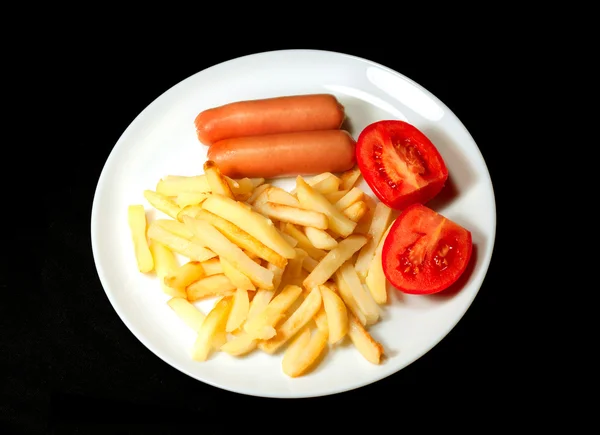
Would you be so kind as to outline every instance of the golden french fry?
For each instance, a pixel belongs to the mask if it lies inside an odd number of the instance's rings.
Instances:
[[[305,251],[299,248],[295,248],[297,252],[296,257],[290,260],[285,270],[286,276],[295,278],[300,276],[302,271],[304,260],[308,255]]]
[[[324,193],[325,198],[331,203],[335,205],[337,202],[349,192],[349,190],[340,190],[325,194]]]
[[[201,219],[196,219],[185,216],[184,223],[191,229],[195,236],[211,250],[221,257],[226,259],[237,269],[251,280],[253,284],[262,288],[269,289],[273,288],[273,272],[258,264],[246,255],[242,249],[228,239],[211,224]]]
[[[354,222],[358,222],[368,213],[369,209],[366,203],[362,200],[354,203],[342,211],[343,215],[345,216]]]
[[[353,314],[349,314],[349,326],[347,334],[350,338],[353,344],[365,359],[374,364],[380,364],[384,355],[384,348],[382,344],[373,338],[360,322],[356,318]]]
[[[139,271],[143,273],[151,272],[154,268],[154,261],[150,249],[148,240],[146,235],[147,231],[147,221],[145,209],[143,205],[137,204],[128,206],[128,223],[133,244],[135,257]]]
[[[286,358],[285,353],[282,363],[282,368],[285,374],[291,377],[297,377],[304,374],[313,368],[319,357],[326,348],[328,343],[328,334],[318,329],[313,331],[308,342],[304,346],[298,345],[299,350],[294,352]]]
[[[249,307],[249,311],[247,316],[247,320],[251,319],[263,311],[267,306],[275,294],[273,290],[258,289],[255,293]]]
[[[258,198],[264,196],[266,199],[266,196],[265,191],[272,186],[271,185],[271,184],[266,183],[268,184],[262,184],[256,187],[255,188],[251,195],[246,201],[249,204],[254,204],[254,203]]]
[[[296,300],[302,292],[302,288],[294,285],[287,285],[272,299],[262,312],[246,321],[243,326],[244,330],[254,338],[261,339],[268,339],[276,334],[275,328],[280,320],[284,317],[286,311]]]
[[[318,265],[318,261],[308,255],[304,258],[304,260],[302,264],[303,269],[310,273],[314,270],[314,268]]]
[[[291,206],[284,204],[274,203],[268,201],[255,207],[257,211],[271,219],[303,226],[308,226],[321,229],[328,229],[328,218],[324,213],[303,209],[295,206]]]
[[[164,245],[151,239],[149,244],[154,262],[154,268],[156,275],[159,279],[160,285],[164,293],[174,297],[186,298],[187,296],[184,288],[175,288],[167,286],[164,282],[164,277],[179,267],[179,265],[176,257],[172,251]]]
[[[187,325],[195,331],[198,332],[206,316],[204,313],[186,299],[179,297],[173,297],[167,301],[167,303],[180,319]]]
[[[185,226],[182,221],[175,220],[171,219],[155,219],[151,225],[156,225],[180,237],[190,240],[192,240],[194,236],[192,231]]]
[[[212,195],[204,201],[203,208],[231,222],[257,239],[265,245],[284,257],[289,259],[294,257],[295,252],[292,246],[283,238],[274,225],[272,221],[259,213],[248,209],[242,203],[222,195]]]
[[[336,273],[338,276],[338,287],[343,287],[345,283],[349,288],[360,310],[365,316],[367,325],[376,323],[380,316],[379,306],[372,297],[369,290],[362,284],[353,264],[349,261],[346,261],[339,269]]]
[[[220,260],[223,272],[229,279],[236,288],[246,290],[251,290],[253,291],[257,289],[248,276],[247,276],[230,263],[226,258],[221,256]]]
[[[275,352],[314,317],[321,307],[322,301],[321,293],[318,288],[314,288],[310,292],[293,312],[280,326],[276,328],[276,335],[265,341],[260,342],[258,345],[261,350],[271,354]]]
[[[257,239],[231,222],[206,210],[201,210],[195,217],[206,221],[213,225],[231,241],[240,247],[244,250],[280,267],[283,268],[287,265],[287,259],[282,256],[265,245]]]
[[[367,320],[364,313],[362,312],[357,303],[348,284],[344,281],[340,274],[336,273],[334,276],[335,286],[336,287],[329,285],[329,289],[330,288],[338,293],[344,302],[349,311],[355,316],[362,325],[367,325]]]
[[[327,315],[324,308],[324,305],[322,304],[320,309],[319,310],[315,315],[313,319],[318,329],[325,333],[329,334],[329,327],[328,322]]]
[[[365,280],[365,282],[375,302],[381,305],[386,303],[388,299],[387,284],[387,279],[383,271],[382,260],[382,251],[385,240],[391,228],[390,224],[381,238],[376,249],[375,254],[369,266]]]
[[[210,259],[202,262],[201,263],[203,268],[206,276],[209,276],[217,274],[222,274],[224,273],[221,265],[220,260],[218,257],[214,257]]]
[[[209,192],[180,192],[175,199],[175,203],[182,209],[188,206],[193,205],[199,205],[209,196]]]
[[[172,251],[180,254],[190,259],[202,262],[216,256],[217,254],[195,241],[184,238],[165,229],[161,225],[156,225],[154,221],[148,228],[148,237],[167,246]]]
[[[357,234],[353,234],[339,242],[337,247],[328,252],[325,256],[303,282],[304,288],[310,289],[324,283],[349,259],[367,242],[367,236]]]
[[[237,288],[233,296],[233,301],[231,310],[228,317],[225,330],[229,332],[233,331],[242,325],[246,319],[248,315],[250,302],[247,290],[241,288]]]
[[[190,260],[177,268],[169,272],[164,278],[165,285],[176,288],[185,288],[190,284],[206,276],[201,262],[193,260]]]
[[[231,186],[232,193],[237,197],[239,195],[244,195],[248,194],[249,195],[254,191],[255,185],[252,179],[246,177],[239,179],[235,179],[236,186]],[[264,179],[263,180],[264,183]]]
[[[267,263],[266,268],[271,271],[272,271],[274,275],[273,282],[273,290],[271,291],[277,291],[282,281],[282,277],[285,270],[285,269],[271,263]]]
[[[311,337],[311,329],[306,325],[293,339],[287,347],[282,358],[282,369],[285,374],[291,376],[291,374],[296,372],[296,367],[299,357],[310,341]]]
[[[378,244],[389,225],[392,217],[392,209],[380,201],[375,208],[368,232],[369,239],[359,252],[355,264],[355,269],[362,281],[365,280],[369,267],[372,262]]]
[[[267,202],[282,204],[294,207],[300,207],[300,204],[297,198],[290,193],[279,187],[274,186],[270,186],[265,192]]]
[[[342,211],[357,202],[363,200],[364,196],[364,192],[360,189],[356,187],[351,188],[346,194],[337,201],[334,204],[337,209]]]
[[[322,229],[320,229],[310,226],[305,226],[304,229],[304,233],[314,247],[318,249],[330,250],[336,247],[338,243],[336,239],[334,238],[328,233]]]
[[[232,306],[232,296],[227,296],[220,299],[208,313],[201,326],[192,349],[192,358],[197,361],[206,361],[214,348],[216,336],[224,331],[229,313]]]
[[[331,204],[323,194],[314,189],[306,183],[302,177],[298,176],[296,180],[297,196],[302,207],[308,209],[324,213],[328,218],[328,228],[341,236],[346,237],[352,234],[357,223],[346,216],[332,204]]]
[[[328,329],[328,340],[330,344],[335,344],[342,340],[348,332],[348,317],[347,308],[341,297],[327,286],[323,285],[319,285],[318,288],[321,293],[323,302],[323,307],[326,314]]]
[[[348,170],[343,173],[339,177],[341,181],[340,186],[340,190],[348,190],[354,187],[361,175],[360,167],[356,166]]]
[[[208,183],[213,194],[218,194],[234,199],[234,194],[228,180],[222,174],[215,162],[211,160],[207,160],[203,166],[204,172]]]
[[[171,175],[164,177],[157,183],[156,192],[168,197],[176,197],[185,192],[198,193],[205,193],[210,192],[210,188],[205,176],[205,175],[188,176],[177,176]]]
[[[320,260],[325,257],[327,253],[326,251],[316,248],[307,237],[304,232],[299,229],[294,225],[290,223],[287,223],[284,228],[284,232],[295,239],[298,243],[298,247],[305,251],[311,257],[316,260]]]
[[[326,194],[334,192],[338,190],[341,183],[341,179],[329,172],[324,172],[313,177],[307,182],[311,187],[322,194]]]
[[[186,298],[191,302],[210,297],[221,295],[228,295],[233,293],[236,288],[224,274],[217,274],[213,275],[207,276],[191,284],[186,287]]]
[[[259,340],[255,339],[245,331],[241,330],[239,333],[220,347],[220,350],[225,352],[233,356],[241,356],[246,354],[250,352],[256,348]]]
[[[177,216],[181,209],[171,198],[164,195],[160,193],[150,190],[144,190],[144,196],[149,203],[156,209],[177,220]]]
[[[183,216],[189,216],[195,218],[203,209],[201,205],[202,204],[196,204],[192,205],[188,205],[182,208],[177,215],[177,221],[179,221],[179,223],[183,223]]]

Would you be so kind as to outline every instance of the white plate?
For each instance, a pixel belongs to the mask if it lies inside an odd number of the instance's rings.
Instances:
[[[264,397],[292,398],[322,396],[358,388],[392,375],[421,357],[445,337],[462,317],[478,293],[490,263],[496,232],[496,207],[491,179],[482,155],[469,132],[445,104],[417,83],[397,72],[374,62],[349,55],[315,50],[282,50],[251,55],[224,62],[199,72],[177,84],[160,96],[135,118],[116,143],[102,171],[94,197],[91,224],[92,247],[99,278],[114,309],[134,335],[149,349],[173,367],[202,382],[233,392]],[[169,297],[162,292],[156,279],[137,272],[127,221],[127,206],[135,203],[144,204],[151,210],[142,193],[146,189],[154,189],[158,180],[165,175],[195,175],[201,173],[208,149],[197,140],[193,120],[200,111],[232,101],[317,92],[334,93],[345,107],[350,123],[350,131],[355,138],[366,125],[381,119],[400,119],[412,123],[429,136],[445,159],[449,170],[449,185],[429,206],[472,231],[475,246],[471,266],[456,292],[434,296],[406,296],[392,289],[391,303],[384,308],[384,318],[369,330],[384,345],[388,358],[380,365],[369,364],[350,344],[331,351],[313,372],[298,378],[289,378],[281,371],[281,357],[256,351],[243,359],[216,352],[207,362],[192,361],[189,353],[195,335],[166,304]],[[277,184],[291,189],[293,180],[281,180]],[[367,193],[373,193],[364,182],[360,185]],[[210,307],[199,304],[205,311]]]

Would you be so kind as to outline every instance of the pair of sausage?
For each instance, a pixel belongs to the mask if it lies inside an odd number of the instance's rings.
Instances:
[[[223,174],[235,178],[252,177],[273,178],[298,175],[307,175],[325,172],[342,172],[355,166],[355,139],[346,131],[341,129],[345,116],[345,109],[332,94],[306,94],[235,102],[208,109],[199,113],[194,121],[199,141],[208,146],[207,158],[215,162]]]

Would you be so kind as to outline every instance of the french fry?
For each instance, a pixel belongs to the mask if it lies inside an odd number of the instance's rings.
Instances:
[[[228,180],[222,174],[215,162],[211,160],[207,160],[203,166],[204,172],[211,191],[214,194],[218,194],[234,199],[234,194]]]
[[[285,269],[271,263],[267,263],[266,268],[271,271],[272,271],[274,276],[273,279],[273,291],[277,291],[279,289]]]
[[[342,278],[340,274],[337,273],[334,275],[335,287],[330,285],[329,288],[330,288],[338,293],[344,302],[349,311],[355,316],[362,325],[367,325],[367,320],[364,314],[359,307],[354,297],[350,288],[347,284]]]
[[[206,316],[204,313],[186,299],[179,297],[173,297],[166,302],[169,306],[183,322],[196,332],[198,332]]]
[[[228,296],[220,299],[208,313],[201,326],[191,352],[193,359],[197,361],[206,361],[214,347],[214,337],[224,331],[229,313],[232,306],[232,297]]]
[[[341,341],[346,335],[348,331],[348,317],[347,308],[344,302],[338,294],[325,285],[319,285],[318,288],[322,296],[323,306],[326,315],[328,327],[328,342],[333,345]]]
[[[179,221],[179,223],[183,223],[183,216],[189,216],[195,218],[203,209],[201,204],[195,204],[193,205],[188,205],[182,208],[177,215],[177,221]]]
[[[325,194],[324,193],[325,198],[331,203],[335,205],[337,202],[349,192],[349,190],[340,190]]]
[[[299,357],[310,341],[311,337],[311,329],[306,325],[293,339],[285,350],[282,360],[282,371],[289,376],[296,375]]]
[[[307,255],[304,259],[302,265],[305,270],[309,272],[309,273],[313,271],[316,266],[318,265],[318,261]]]
[[[295,278],[300,276],[303,267],[304,259],[308,256],[307,252],[299,248],[295,248],[297,252],[296,257],[290,260],[287,267],[286,266],[285,272],[287,276]]]
[[[144,206],[140,204],[128,206],[128,223],[133,244],[135,257],[139,271],[143,273],[147,273],[154,270],[154,261],[149,247],[149,243],[146,235],[147,231],[147,220]]]
[[[182,209],[188,206],[193,205],[199,205],[209,196],[209,192],[180,192],[175,199],[175,203]]]
[[[172,251],[164,245],[154,240],[150,240],[150,250],[152,254],[154,262],[154,269],[160,283],[160,285],[164,293],[173,297],[186,298],[187,296],[184,288],[176,288],[167,286],[164,281],[165,276],[166,276],[174,270],[179,267],[179,265],[176,257]]]
[[[338,246],[330,251],[325,256],[303,282],[305,288],[310,289],[324,283],[335,274],[335,272],[363,246],[367,241],[367,237],[363,235],[353,234],[338,243]]]
[[[380,316],[379,306],[372,297],[369,290],[364,287],[356,271],[354,266],[350,261],[346,261],[339,269],[337,272],[339,281],[335,281],[338,283],[338,287],[348,286],[360,310],[365,316],[367,325],[373,324],[377,322]]]
[[[356,166],[348,170],[343,173],[339,177],[341,181],[339,189],[342,190],[348,190],[354,187],[361,175],[360,167]]]
[[[225,331],[230,332],[235,330],[241,326],[246,319],[248,315],[250,302],[247,289],[237,288],[233,296],[233,301],[230,313],[229,313],[226,325]]]
[[[214,226],[230,240],[241,248],[261,258],[282,268],[286,266],[288,260],[261,242],[256,238],[229,221],[206,210],[201,210],[196,216],[196,218],[204,220],[208,222]]]
[[[380,364],[384,355],[384,348],[382,344],[373,338],[360,322],[356,318],[353,314],[350,314],[349,319],[349,326],[347,334],[356,348],[366,360],[374,364]]]
[[[280,326],[276,328],[276,335],[265,341],[260,342],[258,345],[260,349],[268,353],[273,354],[285,343],[304,326],[308,323],[319,310],[322,304],[321,291],[317,288],[313,288],[307,296],[303,300],[299,306],[293,312]]]
[[[286,357],[285,353],[282,363],[282,368],[285,374],[291,377],[297,377],[304,374],[313,368],[319,357],[327,346],[328,340],[328,334],[318,329],[312,332],[308,343],[300,342],[302,343],[298,345],[299,349]]]
[[[315,315],[313,319],[318,329],[323,332],[327,334],[329,334],[329,327],[328,322],[327,315],[324,308],[324,305],[322,304],[320,309],[319,310]]]
[[[253,291],[257,289],[250,279],[250,278],[240,271],[229,262],[226,258],[221,256],[219,257],[224,274],[228,277],[231,282],[237,289],[249,290]]]
[[[217,274],[223,274],[223,270],[221,265],[220,260],[218,257],[214,257],[210,259],[202,262],[201,263],[203,268],[206,276],[209,276]]]
[[[312,245],[317,249],[330,250],[336,247],[338,243],[336,239],[334,238],[328,233],[322,229],[320,229],[310,226],[306,226],[304,229],[304,233],[309,240]]]
[[[212,251],[232,264],[237,269],[251,280],[253,284],[262,288],[270,289],[273,288],[273,272],[259,265],[246,255],[242,249],[228,239],[211,224],[203,220],[191,218],[186,216],[183,221],[192,231],[196,237]]]
[[[268,201],[256,207],[256,210],[271,219],[290,223],[303,226],[307,226],[322,229],[328,229],[328,217],[323,213],[311,210],[308,210],[297,207],[284,204],[274,203]]]
[[[169,272],[164,278],[165,285],[176,288],[185,288],[190,284],[206,276],[201,262],[193,260],[190,260],[177,268]]]
[[[188,258],[188,259],[202,262],[218,255],[195,241],[189,240],[171,232],[158,225],[154,225],[154,221],[148,228],[148,237],[167,246],[169,249]]]
[[[350,236],[357,224],[342,213],[324,197],[323,194],[317,191],[307,184],[301,176],[296,177],[297,195],[302,207],[323,213],[327,215],[329,223],[328,228],[344,237]]]
[[[231,222],[239,227],[285,258],[289,259],[294,257],[295,251],[276,229],[272,221],[258,213],[248,209],[239,202],[222,195],[212,195],[204,201],[203,208]]]
[[[176,197],[185,192],[198,193],[205,193],[210,192],[210,187],[206,179],[205,175],[188,176],[179,176],[169,175],[163,178],[157,183],[155,191],[167,197]]]
[[[256,347],[259,340],[255,339],[244,330],[239,330],[239,333],[220,347],[220,350],[225,352],[233,356],[241,356],[246,354],[257,348]]]
[[[178,236],[190,240],[192,240],[194,236],[193,232],[186,227],[181,221],[170,219],[156,219],[150,224],[159,226],[165,230]]]
[[[350,219],[352,221],[356,223],[360,221],[365,215],[369,210],[368,206],[365,202],[361,200],[354,203],[342,211],[343,215]]]
[[[300,204],[297,198],[288,192],[283,189],[279,187],[274,186],[270,186],[265,190],[266,198],[267,202],[282,204],[290,206],[299,208]]]
[[[251,195],[246,201],[249,204],[253,204],[259,196],[263,195],[266,190],[271,187],[271,184],[266,183],[268,184],[262,184],[258,186],[257,185]]]
[[[305,233],[292,224],[291,223],[287,223],[284,228],[284,232],[294,238],[298,242],[297,246],[306,252],[311,257],[316,260],[320,260],[325,257],[327,253],[326,251],[316,248],[311,242],[305,234]]]
[[[360,189],[356,187],[351,188],[346,194],[337,201],[334,204],[337,209],[342,211],[357,202],[363,200],[364,196],[364,192]]]
[[[388,299],[387,284],[387,279],[384,274],[382,263],[382,251],[385,240],[391,228],[390,224],[381,238],[376,249],[375,254],[369,266],[365,280],[365,282],[375,302],[381,305],[387,303]]]
[[[333,174],[329,172],[325,172],[315,176],[307,183],[314,189],[322,194],[326,194],[334,192],[338,190],[340,185],[341,181],[338,177]]]
[[[235,178],[236,186],[230,186],[232,191],[235,196],[250,194],[254,191],[255,185],[252,179],[245,177],[246,178],[236,179]],[[264,183],[264,179],[263,180]]]
[[[392,209],[380,201],[375,208],[368,232],[369,239],[359,252],[355,264],[356,271],[363,282],[365,280],[369,267],[373,260],[377,246],[383,235],[390,223],[392,215]]]
[[[186,297],[188,301],[192,302],[210,297],[226,295],[232,294],[236,288],[224,274],[217,274],[213,275],[207,276],[191,284],[186,287]]]
[[[248,320],[254,317],[265,309],[275,294],[275,291],[262,289],[258,289],[255,293],[253,298],[250,303],[249,310],[247,317]]]
[[[144,196],[149,203],[156,209],[177,220],[177,216],[181,209],[171,198],[164,195],[160,193],[150,190],[144,190]]]
[[[262,312],[246,321],[243,326],[244,330],[254,338],[259,339],[268,339],[276,334],[275,328],[280,320],[284,317],[286,311],[296,300],[302,292],[302,288],[294,285],[287,285],[272,299]]]

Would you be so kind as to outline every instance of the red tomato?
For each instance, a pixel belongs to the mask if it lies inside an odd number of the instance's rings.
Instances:
[[[429,294],[439,292],[449,287],[463,274],[469,262],[472,251],[472,239],[471,232],[428,207],[421,204],[413,204],[402,211],[392,225],[384,243],[382,253],[382,263],[385,276],[392,285],[402,292],[412,294]]]
[[[448,177],[448,170],[442,157],[432,142],[422,132],[412,125],[406,122],[398,120],[383,120],[368,125],[360,134],[356,144],[356,151],[357,163],[365,180],[379,200],[391,208],[400,210],[414,203],[425,203],[438,194],[445,184]]]

